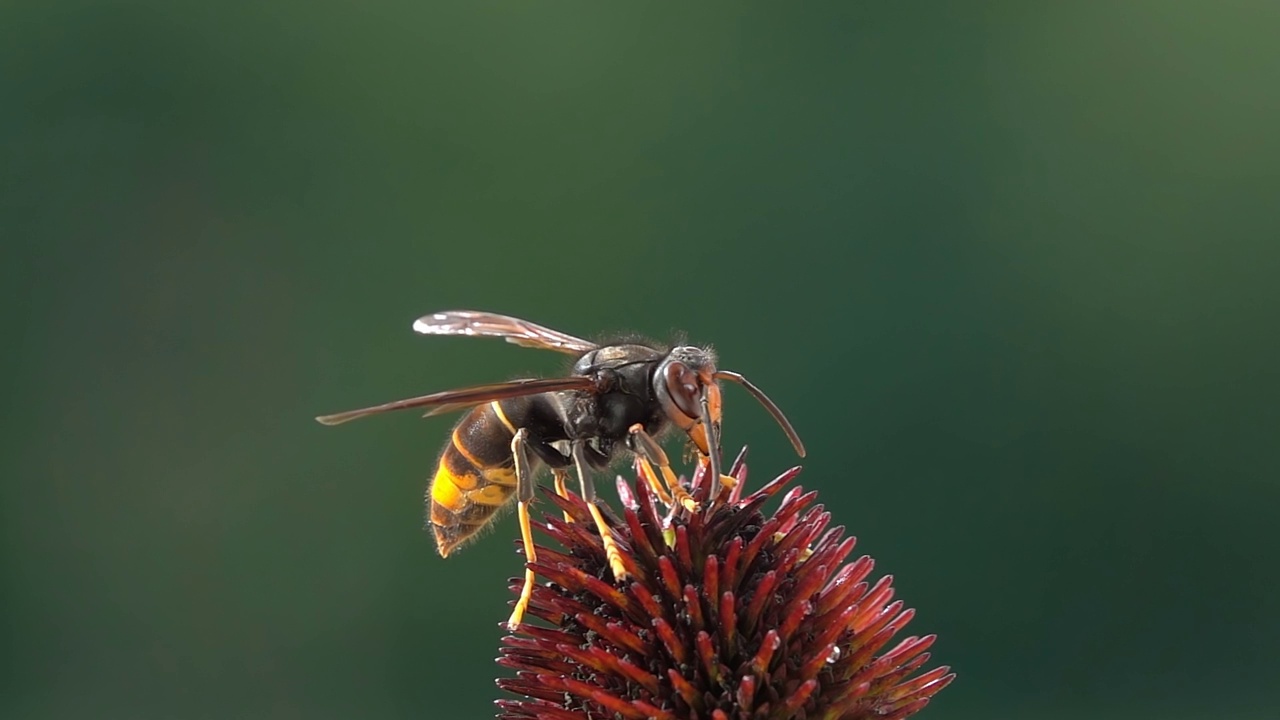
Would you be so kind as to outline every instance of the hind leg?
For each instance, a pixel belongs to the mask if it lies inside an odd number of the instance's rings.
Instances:
[[[513,632],[518,630],[530,601],[536,577],[531,565],[537,562],[536,548],[533,542],[529,507],[534,497],[534,479],[527,448],[527,430],[522,428],[514,436],[511,445],[516,477],[519,521],[526,559],[525,579],[520,596],[507,623],[508,630]]]

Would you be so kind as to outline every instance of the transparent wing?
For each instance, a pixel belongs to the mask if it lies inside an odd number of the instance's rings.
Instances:
[[[522,319],[498,314],[475,311],[462,310],[440,312],[427,315],[416,320],[412,328],[419,333],[431,335],[459,335],[503,338],[511,343],[525,347],[553,350],[573,354],[581,354],[596,348],[596,344]]]
[[[326,425],[336,425],[367,416],[404,409],[423,408],[440,408],[442,412],[460,409],[482,403],[509,398],[550,392],[572,390],[585,390],[594,386],[593,379],[582,376],[572,376],[567,378],[528,379],[463,388],[395,401],[370,407],[317,417],[317,421]],[[432,411],[428,415],[437,414]]]

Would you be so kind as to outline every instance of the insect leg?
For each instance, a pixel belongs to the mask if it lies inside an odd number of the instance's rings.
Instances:
[[[648,458],[652,453],[643,452],[637,449],[637,443],[641,441],[636,438],[636,433],[644,433],[642,424],[634,424],[628,431],[633,434],[628,438],[628,447],[639,462],[640,474],[655,496],[668,507],[673,506],[673,501],[664,484],[659,478]]]
[[[593,480],[586,465],[584,454],[585,444],[582,440],[573,441],[572,450],[573,458],[579,478],[581,495],[586,503],[598,530],[611,568],[616,580],[622,580],[627,577],[627,573],[621,560],[621,556],[615,540],[596,503],[596,495]]]
[[[670,467],[669,459],[659,443],[645,431],[642,425],[636,424],[629,428],[630,436],[629,444],[632,451],[641,461],[646,479],[659,497],[669,506],[673,504],[672,498],[689,512],[698,511],[698,504],[679,481]],[[652,465],[657,465],[670,494],[668,495],[657,481]]]
[[[567,498],[567,488],[566,486],[568,474],[564,469],[558,468],[553,468],[554,487],[557,494],[563,498]],[[566,523],[570,523],[574,522],[572,517],[568,512],[564,512],[564,519]]]
[[[516,477],[519,521],[526,558],[525,577],[520,596],[507,623],[508,630],[514,632],[518,629],[530,602],[535,580],[535,573],[530,565],[538,560],[532,536],[529,508],[535,493],[534,477],[528,453],[527,442],[528,429],[522,428],[515,433],[511,443],[511,447]]]

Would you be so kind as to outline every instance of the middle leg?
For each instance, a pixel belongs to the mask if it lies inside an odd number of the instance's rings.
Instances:
[[[601,537],[606,556],[616,580],[625,580],[628,574],[622,562],[620,552],[610,529],[603,517],[596,502],[594,483],[587,465],[585,455],[585,443],[580,440],[573,442],[572,449],[573,460],[579,477],[581,497],[586,503]]]

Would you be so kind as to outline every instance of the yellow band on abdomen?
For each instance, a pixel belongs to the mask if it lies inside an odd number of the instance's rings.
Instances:
[[[514,435],[517,431],[517,429],[506,416],[499,401],[491,401],[490,406],[495,415],[504,426]]]
[[[471,476],[460,478],[455,475],[441,462],[431,486],[430,495],[433,502],[454,512],[461,510],[468,502],[463,490],[474,488],[476,484],[476,478]]]

